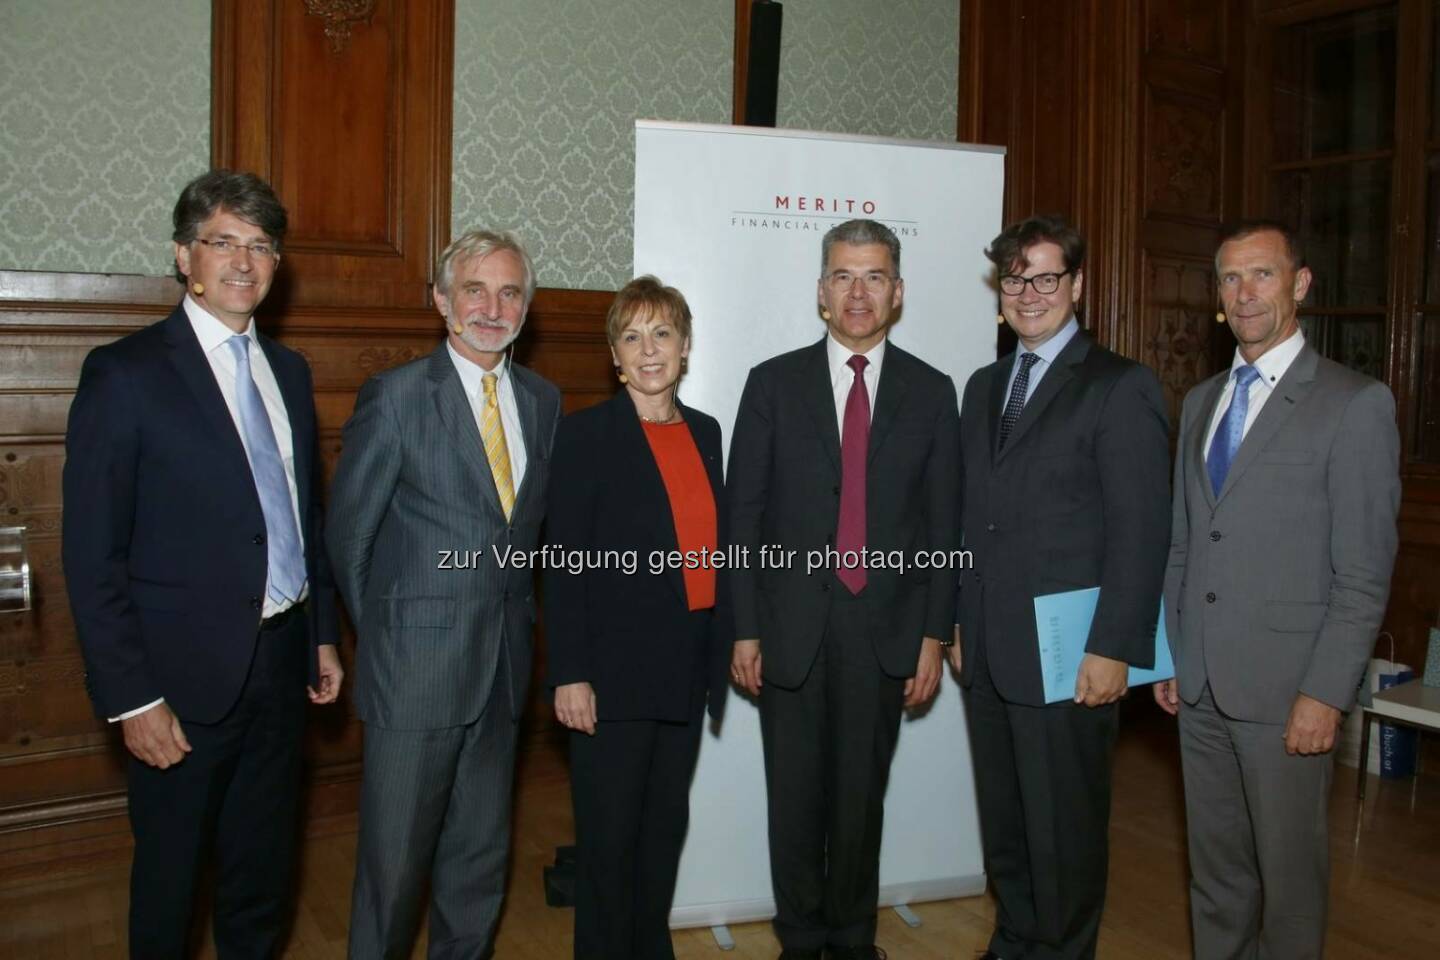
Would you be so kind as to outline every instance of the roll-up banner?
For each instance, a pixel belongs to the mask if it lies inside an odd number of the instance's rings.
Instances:
[[[890,334],[896,343],[953,377],[959,395],[972,372],[995,358],[996,302],[984,249],[1001,227],[1004,148],[740,127],[638,121],[636,125],[634,273],[651,273],[684,293],[694,314],[692,348],[680,391],[686,403],[718,417],[728,446],[737,405],[750,368],[774,355],[817,342],[827,331],[816,306],[822,237],[833,225],[862,216],[890,225],[900,239],[905,295],[902,315]],[[971,760],[959,685],[947,667],[939,695],[929,709],[905,716],[889,780],[881,858],[880,904],[890,905],[978,894],[985,888]],[[733,689],[722,725],[707,724],[691,794],[691,816],[671,917],[672,926],[716,925],[771,917],[775,911],[768,862],[765,784],[757,707]]]

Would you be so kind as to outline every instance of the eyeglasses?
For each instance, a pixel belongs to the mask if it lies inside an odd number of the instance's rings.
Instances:
[[[845,291],[850,289],[858,278],[868,292],[875,293],[885,292],[895,279],[890,275],[881,271],[870,271],[863,274],[855,274],[849,271],[841,270],[836,270],[825,276],[824,280],[831,289],[838,291]]]
[[[1036,293],[1046,295],[1054,293],[1058,288],[1062,278],[1074,272],[1068,270],[1060,273],[1040,273],[1028,278],[1013,274],[1001,276],[999,280],[999,285],[1002,292],[1011,296],[1018,296],[1022,294],[1027,284],[1033,287]]]
[[[237,254],[241,251],[248,251],[251,256],[258,260],[271,260],[278,256],[278,251],[273,243],[265,241],[259,241],[247,244],[224,239],[210,240],[196,237],[195,242],[205,245],[221,256],[232,256]]]

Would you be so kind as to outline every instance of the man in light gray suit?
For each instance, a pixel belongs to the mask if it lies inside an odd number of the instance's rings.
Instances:
[[[1191,905],[1196,957],[1302,960],[1322,957],[1329,880],[1327,814],[1334,745],[1344,712],[1351,709],[1386,606],[1397,540],[1399,446],[1393,397],[1385,385],[1320,356],[1303,338],[1296,314],[1312,280],[1295,235],[1278,222],[1250,221],[1225,231],[1215,260],[1221,300],[1238,345],[1231,369],[1196,386],[1184,400],[1174,478],[1172,545],[1165,588],[1166,615],[1178,679],[1155,685],[1155,698],[1166,711],[1179,714],[1191,871]]]
[[[430,885],[429,958],[489,958],[504,890],[516,730],[529,680],[534,605],[532,571],[526,565],[502,564],[498,556],[536,548],[545,500],[548,458],[562,406],[556,386],[507,359],[507,349],[521,329],[534,286],[532,261],[511,234],[475,231],[458,238],[440,257],[434,301],[447,325],[448,339],[427,357],[371,377],[357,397],[333,484],[327,541],[338,583],[358,633],[355,694],[356,712],[365,725],[362,796],[349,948],[351,958],[409,957],[427,880]]]

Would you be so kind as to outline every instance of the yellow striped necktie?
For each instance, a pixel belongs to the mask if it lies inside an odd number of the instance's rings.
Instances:
[[[498,401],[497,387],[498,379],[496,374],[490,373],[483,376],[483,402],[481,422],[482,438],[501,505],[507,520],[511,517],[515,499],[515,493],[507,444]]]

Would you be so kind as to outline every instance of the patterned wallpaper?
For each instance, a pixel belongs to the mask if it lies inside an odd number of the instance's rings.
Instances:
[[[959,53],[959,3],[954,0],[891,0],[880,5],[870,0],[793,0],[785,1],[776,126],[913,139],[954,141],[956,132]]]
[[[541,286],[616,289],[631,276],[632,254],[634,120],[638,118],[724,123],[730,118],[734,6],[727,0],[457,0],[452,216],[452,233],[483,225],[515,229],[532,253]]]
[[[193,0],[0,0],[0,269],[165,274],[172,270],[170,212],[181,186],[209,165],[210,3]]]

